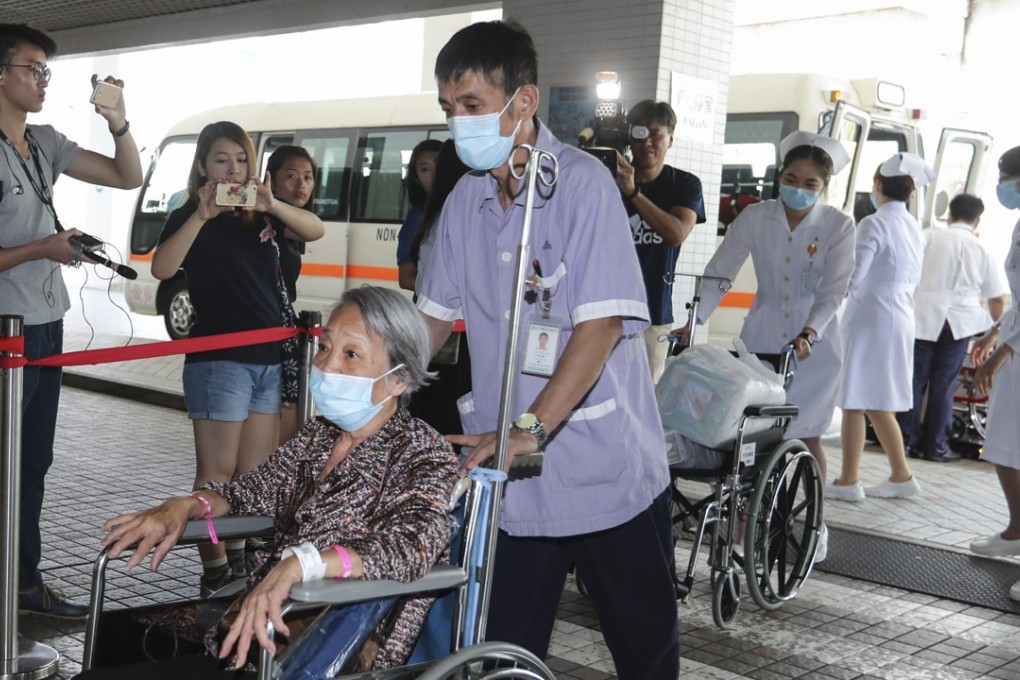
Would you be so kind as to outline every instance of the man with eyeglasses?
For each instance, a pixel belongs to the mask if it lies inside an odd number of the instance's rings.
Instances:
[[[627,116],[631,136],[630,145],[633,161],[629,162],[622,154],[618,156],[617,183],[626,207],[647,293],[651,324],[644,332],[653,383],[657,383],[663,372],[668,343],[657,341],[673,327],[672,283],[665,280],[665,275],[673,273],[681,245],[692,231],[695,225],[706,222],[701,181],[697,176],[665,164],[666,153],[673,143],[673,135],[677,120],[676,115],[669,103],[643,100],[630,109]]]
[[[41,31],[22,24],[0,24],[0,191],[0,314],[24,317],[25,355],[30,361],[62,352],[63,317],[71,304],[58,266],[80,258],[69,241],[79,230],[61,228],[54,209],[52,188],[59,175],[65,174],[88,183],[130,190],[141,185],[142,175],[137,147],[130,133],[122,97],[113,108],[96,106],[96,112],[108,121],[116,151],[113,158],[82,149],[48,125],[27,125],[27,115],[42,110],[50,75],[46,60],[56,52],[56,43]],[[43,582],[39,566],[41,555],[40,515],[42,510],[45,475],[53,459],[53,444],[61,381],[60,367],[25,367],[23,378],[19,569],[19,611],[64,618],[85,618],[87,607],[67,599],[57,588]],[[122,82],[107,77],[106,81],[122,87]]]

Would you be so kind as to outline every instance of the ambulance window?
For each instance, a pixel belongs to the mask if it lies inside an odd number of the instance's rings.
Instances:
[[[854,217],[857,222],[876,211],[870,201],[870,194],[873,188],[875,171],[886,160],[896,153],[907,150],[905,134],[901,131],[873,126],[869,132],[868,138],[861,151],[854,187]]]
[[[971,140],[962,139],[953,141],[944,147],[937,183],[932,190],[936,191],[933,209],[933,221],[941,223],[945,226],[948,222],[948,205],[953,198],[966,191],[977,152],[976,148]]]
[[[350,151],[353,145],[354,132],[332,132],[330,133],[312,133],[298,136],[293,143],[303,147],[310,153],[315,161],[318,171],[312,205],[315,212],[321,219],[343,220],[347,217],[348,203],[348,188],[350,183],[351,169]]]
[[[773,197],[776,169],[780,162],[778,149],[781,139],[796,128],[797,116],[792,113],[779,112],[763,114],[731,114],[727,119],[720,190],[719,235],[724,234],[726,228],[746,205]]]
[[[140,205],[140,212],[144,214],[166,214],[183,203],[187,196],[186,189],[196,147],[196,137],[181,137],[168,140],[155,156],[148,180],[143,191],[143,198]]]

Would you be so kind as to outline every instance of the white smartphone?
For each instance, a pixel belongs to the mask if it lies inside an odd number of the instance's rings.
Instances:
[[[114,108],[118,103],[120,99],[122,88],[104,81],[98,81],[89,102],[94,105],[106,108]]]
[[[219,206],[250,208],[254,207],[256,203],[257,193],[257,188],[255,184],[241,183],[219,183],[217,187],[215,203]]]

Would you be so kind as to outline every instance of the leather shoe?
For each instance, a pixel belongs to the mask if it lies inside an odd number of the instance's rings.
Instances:
[[[960,454],[950,449],[946,449],[941,451],[937,451],[933,453],[926,453],[922,456],[924,460],[936,462],[954,462],[959,461],[962,457]]]
[[[913,446],[909,446],[906,450],[907,455],[909,458],[918,459],[923,458],[925,455],[923,451],[918,448]]]
[[[1005,556],[1016,555],[1020,554],[1020,539],[1014,540],[1003,539],[999,533],[973,541],[970,545],[970,551],[978,555],[998,557]]]
[[[88,606],[69,600],[65,594],[57,588],[48,584],[43,584],[26,590],[19,590],[18,597],[18,613],[26,613],[65,619],[86,619],[88,611]]]

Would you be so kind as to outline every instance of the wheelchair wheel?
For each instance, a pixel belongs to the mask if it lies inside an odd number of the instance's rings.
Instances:
[[[813,563],[822,516],[822,483],[817,463],[801,441],[791,440],[782,443],[762,467],[756,480],[752,498],[748,506],[745,539],[745,567],[748,589],[755,603],[767,610],[775,609],[794,597],[809,574]]]
[[[726,629],[730,628],[740,607],[740,579],[738,573],[734,570],[730,570],[720,571],[713,576],[712,589],[713,596],[712,605],[713,620],[719,629]]]
[[[516,645],[504,642],[484,642],[464,648],[446,658],[439,660],[417,678],[420,680],[497,680],[504,679],[537,680],[557,680],[552,671],[532,653]]]

